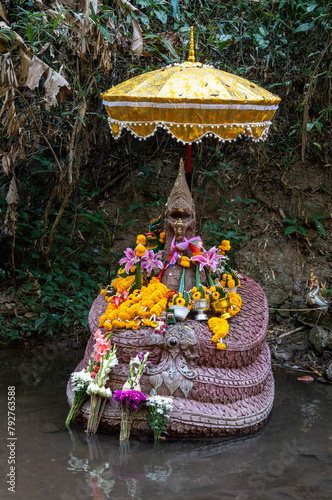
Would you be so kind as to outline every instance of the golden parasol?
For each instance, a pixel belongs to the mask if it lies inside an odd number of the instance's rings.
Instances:
[[[204,136],[214,136],[223,142],[236,140],[239,136],[247,136],[256,141],[265,140],[273,117],[277,109],[280,98],[246,79],[214,68],[213,66],[195,62],[193,28],[191,28],[191,38],[188,62],[171,65],[161,69],[146,73],[128,80],[112,88],[101,95],[108,114],[108,119],[112,134],[115,139],[119,138],[123,129],[127,129],[141,140],[152,136],[160,126],[165,129],[176,139],[191,146],[192,142],[200,142]]]

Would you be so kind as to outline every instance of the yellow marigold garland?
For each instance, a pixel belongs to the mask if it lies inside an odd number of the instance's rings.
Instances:
[[[140,234],[140,235],[137,236],[136,244],[138,245],[140,244],[144,246],[146,245],[147,240],[145,235]]]
[[[140,244],[138,244],[135,249],[135,252],[138,257],[142,257],[145,253],[146,251],[146,247],[144,245]]]
[[[112,287],[116,289],[117,293],[119,293],[125,290],[128,290],[133,283],[135,279],[135,275],[131,275],[124,278],[122,277],[115,278],[112,282]],[[102,292],[101,293],[104,295]]]
[[[237,307],[240,310],[242,306],[242,300],[240,296],[240,295],[235,292],[230,292],[229,294],[230,304]]]
[[[181,259],[180,265],[185,268],[189,268],[190,266],[190,261],[189,257],[185,256],[182,256]]]
[[[149,326],[156,327],[158,322],[149,319],[154,315],[157,319],[166,308],[167,300],[166,296],[168,291],[166,286],[159,282],[156,278],[152,278],[148,286],[142,286],[141,290],[136,290],[123,302],[117,308],[111,297],[108,300],[108,305],[105,312],[100,318],[99,327],[103,327],[107,330],[116,329],[137,329],[141,326]]]
[[[208,325],[210,329],[213,333],[212,342],[216,343],[217,348],[221,350],[226,350],[226,344],[219,340],[222,339],[227,335],[229,331],[229,327],[228,323],[226,319],[215,317],[213,317],[208,320]],[[240,310],[242,306],[242,300],[239,294],[231,292],[228,294],[230,302],[230,306],[226,312],[230,314],[233,318]]]
[[[221,318],[213,317],[208,320],[208,325],[210,329],[214,334],[212,338],[211,337],[211,341],[218,344],[220,340],[221,339],[222,339],[228,334],[229,330],[229,325],[227,321]]]

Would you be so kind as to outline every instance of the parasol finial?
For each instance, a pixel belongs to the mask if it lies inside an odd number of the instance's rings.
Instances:
[[[190,48],[189,53],[188,62],[195,62],[195,57],[194,40],[194,29],[195,28],[191,27],[191,33]]]

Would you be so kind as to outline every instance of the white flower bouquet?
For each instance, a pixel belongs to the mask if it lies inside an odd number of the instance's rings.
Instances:
[[[93,372],[94,375],[86,389],[87,394],[91,395],[90,412],[87,427],[88,434],[95,434],[97,431],[103,410],[107,400],[112,396],[112,391],[108,388],[105,387],[108,380],[111,369],[118,364],[118,360],[116,356],[116,346],[114,345],[109,348],[106,354],[100,357],[98,371]]]
[[[84,369],[80,371],[71,373],[71,377],[72,383],[74,387],[74,400],[72,406],[65,422],[66,426],[68,426],[75,421],[78,412],[88,397],[87,388],[91,381],[91,376],[90,372]]]
[[[169,397],[154,395],[156,396],[149,396],[146,401],[149,412],[147,417],[149,425],[153,429],[154,433],[154,437],[155,443],[159,442],[161,435],[165,428],[166,424],[169,419],[169,415],[172,410],[173,406],[173,396],[167,396]]]

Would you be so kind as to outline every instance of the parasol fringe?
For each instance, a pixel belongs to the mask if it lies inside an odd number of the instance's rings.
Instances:
[[[225,138],[221,137],[215,132],[210,130],[203,133],[201,136],[194,140],[189,142],[183,140],[179,138],[167,127],[166,123],[161,123],[155,124],[155,128],[151,133],[144,136],[139,135],[131,129],[129,123],[119,122],[108,117],[108,122],[110,127],[111,133],[115,140],[118,140],[121,136],[123,129],[127,130],[134,136],[140,140],[145,140],[156,134],[158,128],[163,128],[179,142],[185,144],[200,143],[204,137],[216,137],[219,141],[224,143],[229,142],[233,142],[242,137],[245,136],[256,142],[262,142],[266,140],[272,122],[264,122],[240,124],[214,125],[214,127],[230,128],[231,129],[240,128],[243,130],[236,137],[230,138]],[[259,137],[255,137],[252,132],[251,127],[264,128],[264,129]],[[114,134],[112,124],[119,124],[119,129],[118,133]],[[135,125],[147,125],[147,122],[141,123],[134,122]],[[179,124],[185,126],[193,126],[190,124]],[[211,126],[208,124],[199,126],[202,128],[205,126]],[[173,123],[169,125],[175,125]]]

